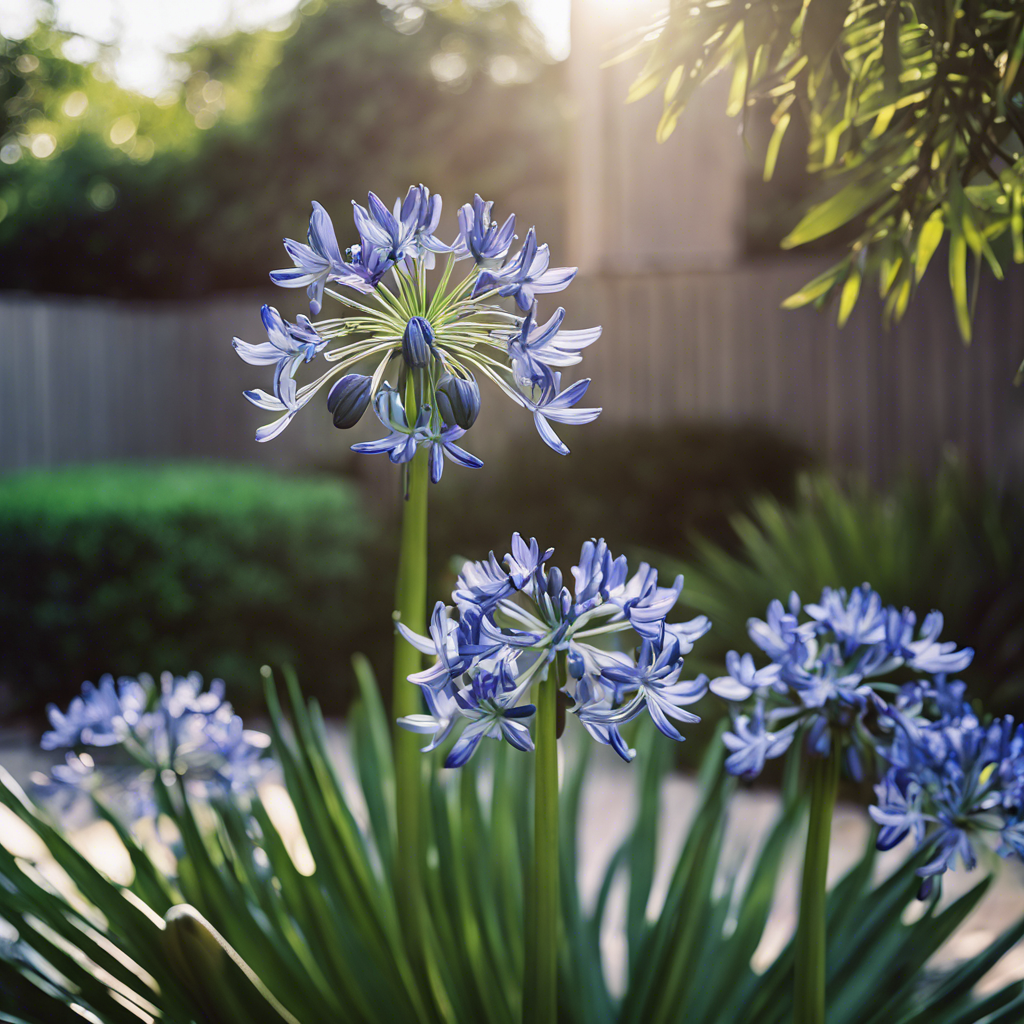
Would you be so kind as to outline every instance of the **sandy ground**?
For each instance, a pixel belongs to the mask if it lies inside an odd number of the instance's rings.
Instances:
[[[593,902],[602,881],[604,867],[628,831],[635,808],[635,769],[603,750],[598,750],[585,785],[579,836],[581,890],[585,902]],[[977,953],[1024,913],[1024,870],[1018,863],[998,863],[996,883],[973,913],[938,953],[934,962],[948,964]],[[663,902],[669,879],[699,794],[692,778],[675,774],[667,780],[661,795],[662,811],[656,877],[648,913],[655,917]],[[749,867],[759,844],[777,816],[779,801],[774,794],[760,790],[740,790],[731,802],[724,859],[730,866],[742,861]],[[767,966],[786,943],[795,925],[799,850],[794,850],[787,863],[762,943],[754,956],[755,966]],[[861,857],[871,824],[861,808],[840,805],[834,819],[829,868],[830,880],[837,878]],[[125,882],[132,876],[128,857],[108,825],[93,822],[76,831],[76,846],[114,879]],[[624,968],[625,886],[619,884],[612,892],[601,942],[606,974],[614,991],[621,988]],[[44,770],[55,760],[20,736],[0,735],[0,763],[23,785],[28,785],[33,772]],[[299,863],[309,857],[284,789],[272,780],[263,787],[264,798],[282,830],[292,835],[292,854]],[[0,807],[0,841],[17,854],[35,859],[46,855],[33,835],[4,809]],[[1024,944],[1012,950],[983,981],[984,991],[1024,976]],[[332,729],[331,741],[357,818],[363,817],[343,729]],[[944,899],[951,900],[982,879],[981,869],[970,875],[959,871],[946,877]],[[899,848],[879,857],[877,872],[880,878],[892,871],[909,851]]]

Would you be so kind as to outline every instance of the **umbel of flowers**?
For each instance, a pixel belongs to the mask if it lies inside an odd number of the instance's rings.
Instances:
[[[546,566],[553,551],[514,534],[503,566],[492,553],[486,561],[465,563],[452,596],[455,613],[441,601],[434,608],[428,635],[419,635],[400,622],[399,631],[418,651],[435,657],[432,667],[409,675],[409,681],[422,690],[430,713],[406,715],[398,719],[402,727],[431,737],[424,750],[435,750],[454,730],[462,728],[444,763],[451,768],[465,765],[484,737],[507,741],[522,751],[535,750],[534,853],[527,894],[525,962],[522,1021],[554,1023],[557,1010],[556,974],[559,912],[557,739],[560,699],[576,715],[593,738],[612,747],[626,761],[633,757],[618,728],[646,710],[660,730],[675,740],[683,739],[676,724],[700,721],[688,708],[707,692],[707,678],[683,680],[683,657],[711,626],[705,616],[681,623],[668,622],[684,583],[680,575],[670,587],[659,586],[657,570],[644,563],[631,575],[624,557],[613,558],[603,540],[587,541],[572,572],[572,589],[561,569]],[[532,738],[527,722],[535,719]]]
[[[899,668],[932,675],[961,672],[974,658],[971,648],[957,649],[955,642],[939,640],[944,618],[933,610],[918,628],[914,612],[887,607],[867,583],[850,592],[825,588],[818,603],[803,605],[797,593],[790,594],[787,608],[777,599],[770,604],[765,621],[754,618],[748,622],[749,637],[771,660],[758,669],[751,654],[727,653],[728,675],[712,680],[709,688],[719,696],[736,701],[752,699],[749,712],[735,716],[732,730],[723,737],[731,753],[725,764],[730,772],[749,778],[759,775],[767,759],[781,756],[802,730],[809,754],[822,758],[841,754],[852,777],[861,779],[865,758],[873,760],[878,736],[888,733],[890,705],[902,688],[891,678]]]
[[[879,750],[890,767],[875,788],[877,803],[868,810],[879,825],[878,848],[888,850],[909,836],[929,858],[918,870],[923,879],[920,896],[926,899],[938,879],[959,860],[970,871],[977,863],[976,846],[993,846],[1002,855],[1024,859],[1024,728],[1009,715],[984,723],[964,698],[965,684],[939,676],[905,685],[889,713],[894,723],[892,742]]]
[[[943,870],[958,850],[969,865],[972,858],[961,819],[942,816],[998,802],[984,759],[993,747],[967,709],[957,705],[956,719],[930,724],[916,717],[950,704],[944,677],[969,666],[974,651],[940,639],[943,615],[933,610],[919,626],[912,610],[887,607],[867,583],[850,592],[826,588],[817,602],[805,606],[794,592],[786,605],[773,600],[764,619],[750,619],[747,629],[752,640],[771,660],[758,668],[751,654],[728,653],[727,675],[711,681],[709,688],[721,697],[750,703],[746,713],[734,713],[732,731],[725,733],[728,771],[749,778],[759,776],[767,759],[781,756],[799,736],[806,752],[810,811],[795,948],[794,1024],[825,1024],[826,877],[832,817],[842,760],[856,779],[862,777],[865,764],[874,767],[881,746],[895,766],[879,788],[880,805],[872,813],[884,826],[879,841],[890,846],[908,833],[936,844],[936,856],[923,871],[928,877]],[[1019,738],[1001,741],[999,765],[1010,778],[1019,767],[1010,751]],[[931,677],[906,688],[893,677],[898,670]],[[997,724],[991,738],[1003,737],[1008,729]],[[964,769],[975,781],[960,776]]]
[[[180,678],[164,672],[158,683],[145,674],[136,678],[103,676],[98,686],[86,683],[64,712],[52,704],[47,710],[51,726],[40,741],[44,750],[66,749],[65,762],[53,768],[43,791],[67,802],[84,793],[109,796],[133,819],[157,814],[163,774],[168,772],[192,794],[201,798],[236,797],[252,790],[271,764],[268,754],[269,736],[246,728],[224,697],[224,682],[215,679],[206,690],[197,672]]]
[[[418,650],[437,659],[431,667],[408,678],[423,691],[430,713],[401,718],[402,727],[432,736],[424,751],[437,749],[460,724],[464,727],[445,760],[446,767],[464,766],[484,737],[506,740],[522,751],[534,749],[526,721],[537,709],[525,701],[533,686],[548,678],[562,660],[565,678],[558,684],[567,705],[594,739],[610,746],[627,762],[634,757],[618,730],[646,710],[660,730],[675,741],[684,739],[674,722],[697,723],[698,716],[685,709],[707,693],[707,679],[682,680],[683,658],[711,625],[705,615],[680,624],[667,622],[684,584],[681,575],[668,587],[659,586],[657,570],[644,563],[630,576],[625,556],[613,557],[603,540],[587,540],[572,571],[572,590],[559,567],[546,567],[554,549],[542,550],[535,538],[527,542],[516,532],[502,566],[494,556],[464,565],[452,595],[453,607],[436,603],[427,636],[418,636],[399,622],[398,629]]]
[[[353,203],[357,240],[342,252],[329,214],[315,201],[305,244],[287,238],[284,245],[295,267],[271,272],[271,280],[285,288],[306,288],[312,315],[320,314],[325,293],[342,305],[345,315],[313,321],[301,314],[290,324],[270,305],[261,310],[269,341],[254,345],[235,337],[234,348],[247,363],[273,366],[272,388],[244,392],[254,405],[278,416],[257,431],[257,441],[267,441],[281,433],[300,409],[328,384],[327,407],[339,429],[353,427],[371,404],[387,435],[379,440],[353,445],[354,451],[387,454],[393,463],[409,463],[419,448],[428,450],[431,480],[440,480],[445,457],[465,467],[479,468],[483,463],[456,443],[474,424],[482,404],[478,378],[490,380],[515,403],[531,413],[542,440],[561,455],[569,453],[551,423],[583,424],[594,420],[601,409],[576,407],[591,383],[584,379],[562,389],[560,369],[580,363],[582,350],[598,339],[601,329],[561,330],[566,311],[560,307],[543,323],[537,323],[536,297],[565,289],[576,274],[575,268],[550,268],[548,245],[539,244],[532,226],[516,256],[508,255],[516,235],[514,214],[499,227],[491,218],[492,204],[477,197],[459,210],[459,236],[449,245],[437,238],[442,199],[421,185],[412,187],[390,212],[372,191],[366,207]],[[298,384],[297,371],[321,355],[329,367],[306,384]],[[427,275],[440,255],[446,262],[435,287],[429,287]],[[467,274],[454,275],[458,264],[468,267]],[[511,310],[498,303],[501,298],[511,300]]]

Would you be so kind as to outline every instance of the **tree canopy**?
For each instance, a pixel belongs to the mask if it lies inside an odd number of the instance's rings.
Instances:
[[[961,334],[969,342],[979,273],[986,264],[999,279],[1008,260],[1024,261],[1024,7],[1016,0],[689,0],[677,3],[636,48],[646,53],[646,64],[631,88],[631,100],[663,90],[663,114],[657,131],[660,141],[672,134],[681,113],[698,87],[718,72],[732,73],[728,113],[744,116],[757,105],[769,105],[774,128],[765,151],[764,175],[771,178],[785,135],[797,115],[806,123],[808,170],[824,178],[825,193],[782,242],[784,247],[800,246],[840,231],[848,251],[841,261],[786,301],[789,306],[824,305],[837,295],[840,325],[849,317],[866,279],[877,277],[887,316],[899,320],[944,237],[948,239],[948,273]]]
[[[333,211],[343,237],[352,198],[362,201],[371,187],[387,199],[420,180],[447,197],[450,215],[477,190],[502,204],[515,201],[547,222],[558,214],[563,107],[559,104],[560,74],[532,24],[511,0],[482,9],[458,0],[430,7],[365,0],[308,0],[289,27],[199,41],[179,56],[182,82],[155,99],[127,92],[108,79],[101,62],[77,63],[63,55],[68,38],[49,18],[24,40],[0,42],[0,251],[6,288],[143,297],[198,295],[231,287],[257,287],[283,258],[282,236],[302,237],[312,198]]]

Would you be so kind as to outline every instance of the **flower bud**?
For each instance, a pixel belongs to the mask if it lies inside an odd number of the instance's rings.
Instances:
[[[334,425],[342,429],[351,428],[358,422],[369,404],[372,381],[371,377],[359,374],[348,374],[335,383],[328,395],[327,401],[328,411],[332,413]]]
[[[569,674],[572,678],[577,680],[582,679],[585,673],[585,662],[583,657],[577,648],[570,645],[567,656],[567,666]]]
[[[548,574],[547,586],[548,592],[552,599],[558,597],[563,585],[563,579],[561,571],[556,567],[552,567]]]
[[[403,335],[402,346],[402,353],[406,364],[413,368],[421,368],[427,366],[431,358],[431,350],[434,339],[434,333],[429,321],[422,317],[414,316],[408,322]]]
[[[468,430],[474,424],[480,409],[480,393],[478,383],[471,377],[467,379],[446,374],[439,381],[436,393],[437,409],[446,424]]]

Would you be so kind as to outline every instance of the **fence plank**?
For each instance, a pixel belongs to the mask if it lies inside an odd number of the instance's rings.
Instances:
[[[1024,390],[1009,386],[1024,347],[1024,269],[1013,268],[1006,283],[984,281],[973,346],[965,351],[957,336],[947,285],[940,275],[926,279],[898,331],[882,329],[878,297],[867,294],[843,331],[814,311],[782,312],[779,302],[821,269],[820,261],[792,259],[714,272],[582,277],[565,297],[572,329],[602,322],[604,335],[586,354],[579,372],[594,378],[592,399],[612,422],[654,423],[692,418],[763,423],[884,484],[909,465],[926,473],[934,471],[948,444],[956,444],[972,464],[1002,478],[1024,476]],[[243,389],[267,385],[266,374],[239,361],[229,345],[232,335],[260,340],[259,296],[233,295],[193,304],[144,304],[40,296],[0,295],[0,469],[130,457],[218,457],[289,467],[333,462],[376,424],[340,438],[319,403],[274,442],[258,446],[252,438],[261,417],[240,395]],[[492,457],[533,429],[528,416],[497,413],[498,395],[489,393],[473,440]]]

